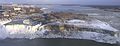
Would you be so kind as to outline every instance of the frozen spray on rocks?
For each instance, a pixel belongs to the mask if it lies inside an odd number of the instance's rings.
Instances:
[[[45,28],[47,25],[51,24],[49,25],[56,24],[54,23],[49,23],[49,24],[41,25],[42,24],[37,24],[33,26],[31,25],[20,24],[6,25],[0,25],[0,31],[1,29],[0,33],[0,37],[1,39],[10,38],[26,38],[30,39],[39,38],[61,38],[59,37],[64,38],[62,37],[66,38],[70,38],[74,39],[72,38],[77,39],[86,39],[86,38],[90,40],[93,40],[99,42],[109,43],[113,44],[117,42],[119,40],[117,40],[119,35],[116,36],[118,37],[111,36],[109,35],[96,32],[82,31],[78,31],[75,33],[71,33],[73,34],[68,33],[68,35],[72,35],[70,36],[66,36],[67,34],[65,36],[64,35],[60,35],[52,33],[48,34],[49,35],[44,35],[44,33],[45,33],[50,30]],[[78,24],[75,20],[69,20],[71,21],[67,21],[69,22],[68,25],[71,24],[69,25],[73,25],[77,26],[76,25],[72,23],[76,23],[79,28],[79,26],[83,27],[81,26],[89,28],[101,29],[105,29],[109,31],[109,30],[115,32],[118,30],[112,27],[108,24],[106,26],[106,23],[102,22],[97,20],[95,21],[95,26],[93,21],[91,21],[91,24],[86,22],[87,21],[82,21],[81,23],[81,20]],[[91,36],[86,36],[88,34]],[[100,27],[100,23],[102,23],[101,25]],[[98,21],[99,23],[96,22]],[[107,29],[110,28],[112,29]],[[104,27],[106,28],[103,28]]]

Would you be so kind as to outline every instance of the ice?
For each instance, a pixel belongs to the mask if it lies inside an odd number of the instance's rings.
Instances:
[[[45,30],[41,28],[44,28],[40,25],[42,24],[40,24],[33,26],[24,25],[20,24],[22,25],[5,25],[7,26],[3,25],[0,25],[0,39],[3,39],[9,37],[13,37],[14,35],[14,38],[21,36],[21,38],[27,37],[31,38],[29,37],[33,37],[35,36],[30,36],[31,34],[35,34],[38,30],[39,32],[38,28],[39,30],[39,26],[42,30]],[[42,33],[42,32],[41,31],[41,33]],[[23,35],[23,36],[22,37],[22,35]]]
[[[8,35],[8,34],[5,28],[3,27],[5,26],[0,25],[0,39],[5,39]]]
[[[120,30],[118,30],[109,25],[108,23],[100,21],[101,20],[89,20],[91,21],[80,20],[72,19],[74,20],[69,20],[68,23],[65,24],[73,25],[77,26],[90,28],[103,29],[116,32]]]
[[[115,37],[107,35],[108,34],[104,34],[93,32],[89,32],[83,31],[82,34],[79,34],[83,37],[81,38],[84,39],[94,40],[98,42],[111,43],[111,44],[116,43],[117,39]]]
[[[26,38],[30,39],[39,38],[61,38],[59,37],[64,38],[62,37],[67,38],[82,39],[86,39],[93,40],[98,42],[111,43],[111,44],[116,43],[118,38],[116,38],[116,37],[105,34],[93,32],[89,32],[85,31],[80,33],[78,32],[71,34],[73,36],[64,36],[56,34],[52,34],[44,35],[44,33],[47,33],[45,32],[49,30],[44,28],[46,27],[45,26],[47,25],[43,25],[39,24],[33,26],[31,25],[17,24],[12,24],[10,25],[0,25],[0,39],[11,38]],[[112,27],[108,24],[104,22],[97,20],[88,21],[82,20],[75,20],[77,19],[68,21],[70,23],[65,23],[68,24],[73,25],[90,28],[90,27],[95,28],[106,29],[107,30],[114,31],[118,31],[118,30]],[[70,34],[69,32],[68,34]]]
[[[73,23],[71,22],[76,23],[85,23],[87,21],[75,19],[73,20],[69,20],[68,23]]]
[[[0,25],[3,25],[12,21],[13,20],[3,20],[5,21],[1,20],[0,21]]]

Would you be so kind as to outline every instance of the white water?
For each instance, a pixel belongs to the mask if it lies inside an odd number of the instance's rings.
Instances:
[[[26,37],[31,38],[35,36],[30,36],[31,34],[35,34],[37,31],[40,31],[38,29],[41,29],[41,34],[44,33],[44,27],[39,24],[34,26],[22,25],[22,24],[21,25],[6,25],[6,26],[5,25],[0,25],[0,38],[4,39],[4,38],[7,38],[7,37],[9,38],[10,37],[10,38],[19,38],[20,35],[20,38],[24,38],[25,35]],[[21,36],[22,35],[24,34],[24,36]],[[27,36],[28,35],[28,36]],[[30,36],[30,37],[29,37]]]

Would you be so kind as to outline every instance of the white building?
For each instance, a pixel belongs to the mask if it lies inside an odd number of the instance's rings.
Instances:
[[[20,8],[14,8],[14,10],[18,10],[18,11],[22,9]]]

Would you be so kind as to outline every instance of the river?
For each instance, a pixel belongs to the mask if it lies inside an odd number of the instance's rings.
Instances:
[[[31,40],[29,39],[23,39],[25,38],[19,39],[14,39],[16,38],[12,39],[8,39],[0,40],[0,46],[119,46],[114,44],[109,44],[96,42],[92,40],[88,40],[78,39],[80,40],[76,39],[58,39],[60,38],[52,39],[48,39],[36,38]],[[57,11],[64,11],[75,12],[79,12],[77,11],[75,10],[79,10],[80,13],[83,13],[83,15],[85,11],[85,13],[88,12],[86,13],[91,13],[91,11],[90,12],[86,10],[88,10],[92,10],[93,14],[94,12],[98,13],[102,13],[101,14],[106,12],[98,11],[96,11],[98,10],[93,8],[87,7],[73,6],[61,6],[55,5],[57,6],[39,6],[41,7],[45,7],[50,9],[48,10],[52,10],[56,12]]]
[[[113,44],[99,43],[94,41],[88,40],[82,40],[68,39],[43,39],[39,38],[37,39],[30,40],[28,39],[10,39],[0,40],[0,46],[118,46],[114,44]]]

